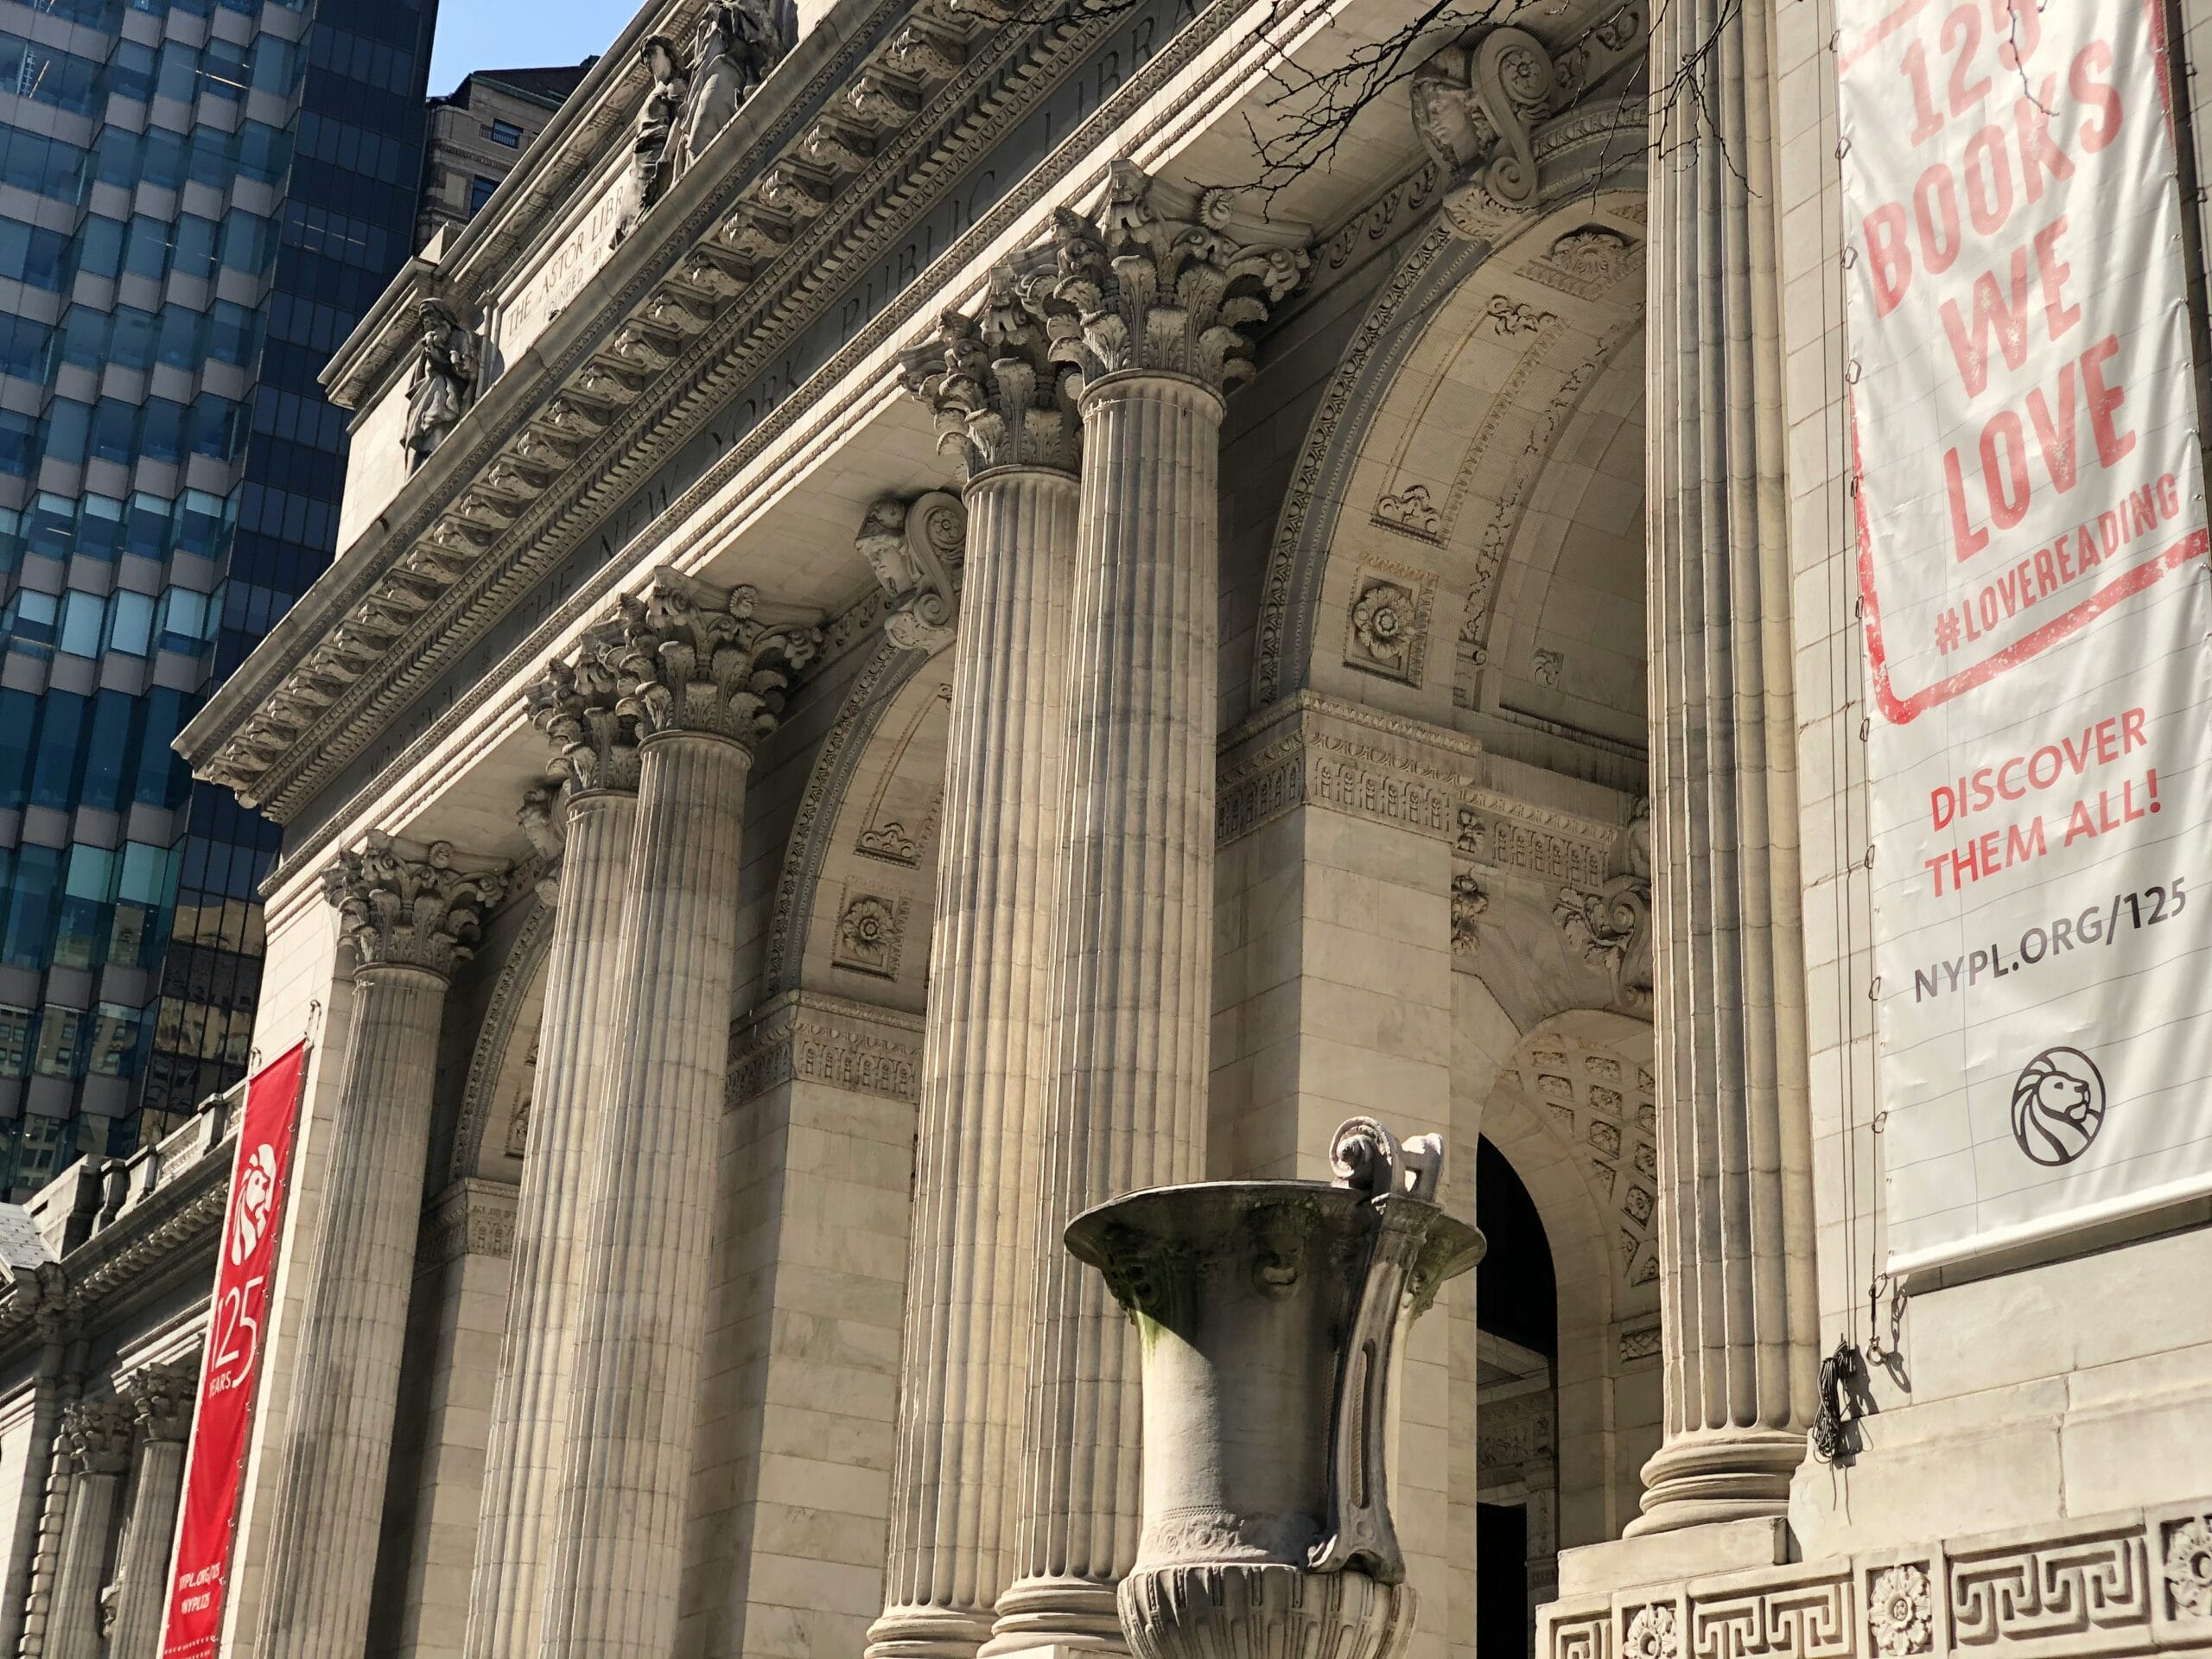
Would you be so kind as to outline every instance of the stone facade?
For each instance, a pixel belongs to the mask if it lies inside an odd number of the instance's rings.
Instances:
[[[1059,1240],[1074,1211],[1160,1182],[1324,1176],[1332,1130],[1357,1115],[1453,1147],[1442,1198],[1490,1247],[1401,1348],[1394,1497],[1421,1659],[1500,1648],[1564,1659],[2175,1652],[2212,1643],[2212,1312],[2207,1205],[1968,1275],[1884,1281],[1844,392],[1833,48],[1827,4],[1572,3],[1439,41],[1314,163],[1249,189],[1250,142],[1297,143],[1278,91],[1417,17],[1413,6],[1144,0],[1039,21],[996,0],[664,0],[638,15],[486,211],[409,269],[329,371],[357,416],[340,560],[185,734],[194,766],[283,822],[258,1047],[314,1046],[240,1515],[226,1653],[493,1659],[923,1659],[1120,1647],[1115,1588],[1140,1558],[1140,1395],[1129,1327]],[[25,1647],[85,1603],[106,1392],[68,1342],[17,1339],[45,1293],[36,1272],[0,1299],[21,1370],[0,1406],[0,1491],[16,1503],[1,1637]],[[1723,41],[1704,112],[1738,143],[1644,149],[1652,74]],[[1821,1357],[1839,1333],[1869,1361],[1833,1462],[1814,1453]],[[1762,1224],[1702,1227],[1706,1203]]]

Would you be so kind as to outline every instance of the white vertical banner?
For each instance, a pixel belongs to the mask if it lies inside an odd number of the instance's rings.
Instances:
[[[1837,0],[1861,612],[1866,647],[1878,1068],[1891,1267],[1899,1271],[1985,1253],[2212,1189],[2212,605],[2161,0]]]

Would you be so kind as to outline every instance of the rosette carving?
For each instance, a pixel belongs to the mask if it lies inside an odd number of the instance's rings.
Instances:
[[[1221,392],[1252,373],[1252,343],[1247,333],[1300,285],[1311,262],[1304,246],[1247,244],[1230,234],[1230,197],[1222,191],[1207,191],[1187,210],[1149,175],[1126,162],[1113,164],[1105,201],[1090,219],[1064,209],[1056,213],[1052,240],[1056,269],[1033,285],[1028,302],[1046,322],[1053,359],[1076,368],[1086,381],[1130,369],[1187,375]]]
[[[941,317],[935,334],[907,354],[906,387],[933,411],[940,450],[956,454],[969,479],[996,467],[1037,467],[1072,473],[1079,465],[1081,423],[1076,404],[1077,377],[1071,365],[1053,360],[1051,339],[1042,321],[1022,300],[1020,277],[1010,265],[994,271],[990,292],[978,319],[949,311]]]
[[[638,737],[635,717],[620,708],[622,681],[600,653],[617,642],[612,634],[601,634],[588,643],[575,662],[555,662],[525,695],[529,716],[553,744],[556,763],[574,792],[598,790],[635,791],[639,780]]]
[[[723,736],[750,750],[776,728],[792,677],[815,658],[821,647],[821,630],[810,625],[771,623],[759,616],[760,595],[750,585],[724,591],[664,569],[645,596],[626,598],[600,660],[622,684],[617,710],[634,719],[640,743],[663,733],[683,732]]]
[[[480,932],[481,912],[497,903],[506,890],[505,873],[498,868],[462,868],[450,842],[434,842],[420,858],[407,855],[387,836],[372,831],[364,849],[341,854],[336,865],[325,873],[325,893],[341,913],[341,925],[361,967],[413,966],[446,976],[471,956]]]

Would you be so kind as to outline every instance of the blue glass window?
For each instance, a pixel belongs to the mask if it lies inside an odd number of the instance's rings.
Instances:
[[[119,590],[110,597],[107,649],[141,658],[149,655],[156,603],[150,596],[127,590]]]
[[[141,410],[139,453],[156,460],[175,463],[182,461],[185,451],[186,408],[181,404],[164,397],[148,397]]]
[[[0,1004],[0,1077],[20,1078],[28,1074],[36,1016],[35,1010],[10,1004]]]
[[[79,268],[111,279],[120,273],[126,229],[123,222],[96,214],[86,217],[79,235]]]
[[[94,410],[90,450],[93,457],[127,466],[132,461],[137,447],[134,439],[137,412],[131,405],[113,398],[101,397]]]
[[[28,845],[18,848],[4,936],[0,936],[0,958],[15,966],[41,970],[45,968],[50,923],[60,874],[61,854],[55,849]]]
[[[130,224],[124,264],[127,272],[159,281],[165,277],[169,267],[171,228],[165,223],[145,214],[134,215]]]
[[[76,549],[81,554],[112,561],[119,551],[122,537],[123,502],[92,492],[84,497],[79,505]]]
[[[244,99],[250,76],[247,48],[225,39],[211,37],[201,51],[200,70],[201,89],[213,96],[233,102]]]
[[[102,596],[73,590],[64,595],[59,625],[58,648],[66,654],[96,659],[104,630],[105,602]]]
[[[149,126],[143,137],[143,175],[146,181],[171,189],[181,188],[185,175],[185,141],[181,136],[159,126]]]
[[[194,48],[178,40],[168,40],[161,48],[156,91],[162,97],[188,102],[195,97],[198,80],[198,54]]]
[[[140,707],[138,700],[116,690],[103,690],[95,694],[86,760],[82,803],[106,810],[115,810],[128,804],[129,768],[136,757],[137,746],[134,728]]]
[[[83,1011],[48,1002],[42,1007],[35,1052],[35,1069],[39,1075],[64,1078],[73,1077],[77,1073],[85,1017]]]
[[[71,849],[58,918],[52,961],[58,966],[90,969],[102,965],[99,954],[107,942],[111,920],[109,907],[114,877],[115,857],[111,851],[80,843]]]
[[[180,215],[175,225],[171,260],[172,269],[182,274],[202,280],[213,280],[219,265],[218,252],[220,228],[214,221],[189,213]]]
[[[73,550],[76,537],[77,504],[72,498],[42,491],[35,496],[23,527],[28,551],[65,561]]]
[[[181,693],[162,686],[150,692],[144,700],[145,710],[133,794],[137,802],[170,809],[181,804],[189,786],[189,772],[169,747],[186,719],[186,700]]]
[[[77,694],[48,690],[41,703],[36,747],[33,758],[29,797],[31,804],[67,810],[73,802],[86,723],[87,698]]]
[[[97,142],[93,170],[99,181],[128,189],[136,184],[142,175],[144,161],[144,140],[137,134],[118,127],[104,127]]]
[[[40,647],[41,655],[53,645],[60,603],[54,595],[20,588],[3,613],[0,613],[0,626],[14,641]]]
[[[107,68],[107,84],[111,92],[143,102],[151,98],[155,81],[156,54],[151,47],[133,40],[119,40],[111,54]]]
[[[67,397],[56,397],[48,400],[40,444],[47,456],[80,467],[86,458],[93,410],[92,406]],[[10,468],[19,473],[28,473],[28,466]]]
[[[166,560],[171,546],[170,524],[172,506],[168,499],[143,491],[134,493],[130,501],[125,551],[158,562]]]
[[[142,1011],[111,1002],[100,1002],[92,1012],[86,1066],[88,1075],[119,1077],[133,1077],[137,1072],[141,1045]]]
[[[258,357],[261,314],[228,301],[218,301],[210,311],[207,353],[214,360],[251,369]]]
[[[174,303],[164,307],[161,317],[159,339],[156,353],[160,361],[171,366],[188,370],[197,367],[201,357],[201,332],[206,319],[200,313]]]
[[[498,188],[498,181],[480,175],[473,178],[470,188],[469,213],[473,215],[481,210]]]
[[[166,941],[165,917],[175,896],[175,850],[158,849],[138,842],[128,842],[123,851],[108,956],[109,963],[129,967],[152,967]]]
[[[33,752],[38,700],[33,693],[16,690],[0,690],[0,808],[18,809],[26,804],[29,767]]]
[[[40,435],[42,423],[39,418],[26,412],[0,410],[0,471],[17,476],[28,475],[40,445]]]
[[[120,366],[141,372],[149,369],[153,362],[158,321],[155,314],[135,307],[118,305],[113,313],[111,336],[107,358]]]

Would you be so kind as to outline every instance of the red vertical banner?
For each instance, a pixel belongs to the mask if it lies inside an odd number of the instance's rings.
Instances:
[[[209,1659],[219,1641],[235,1518],[283,1207],[289,1185],[306,1048],[302,1043],[251,1077],[238,1137],[181,1506],[180,1524],[160,1650],[162,1659]]]

